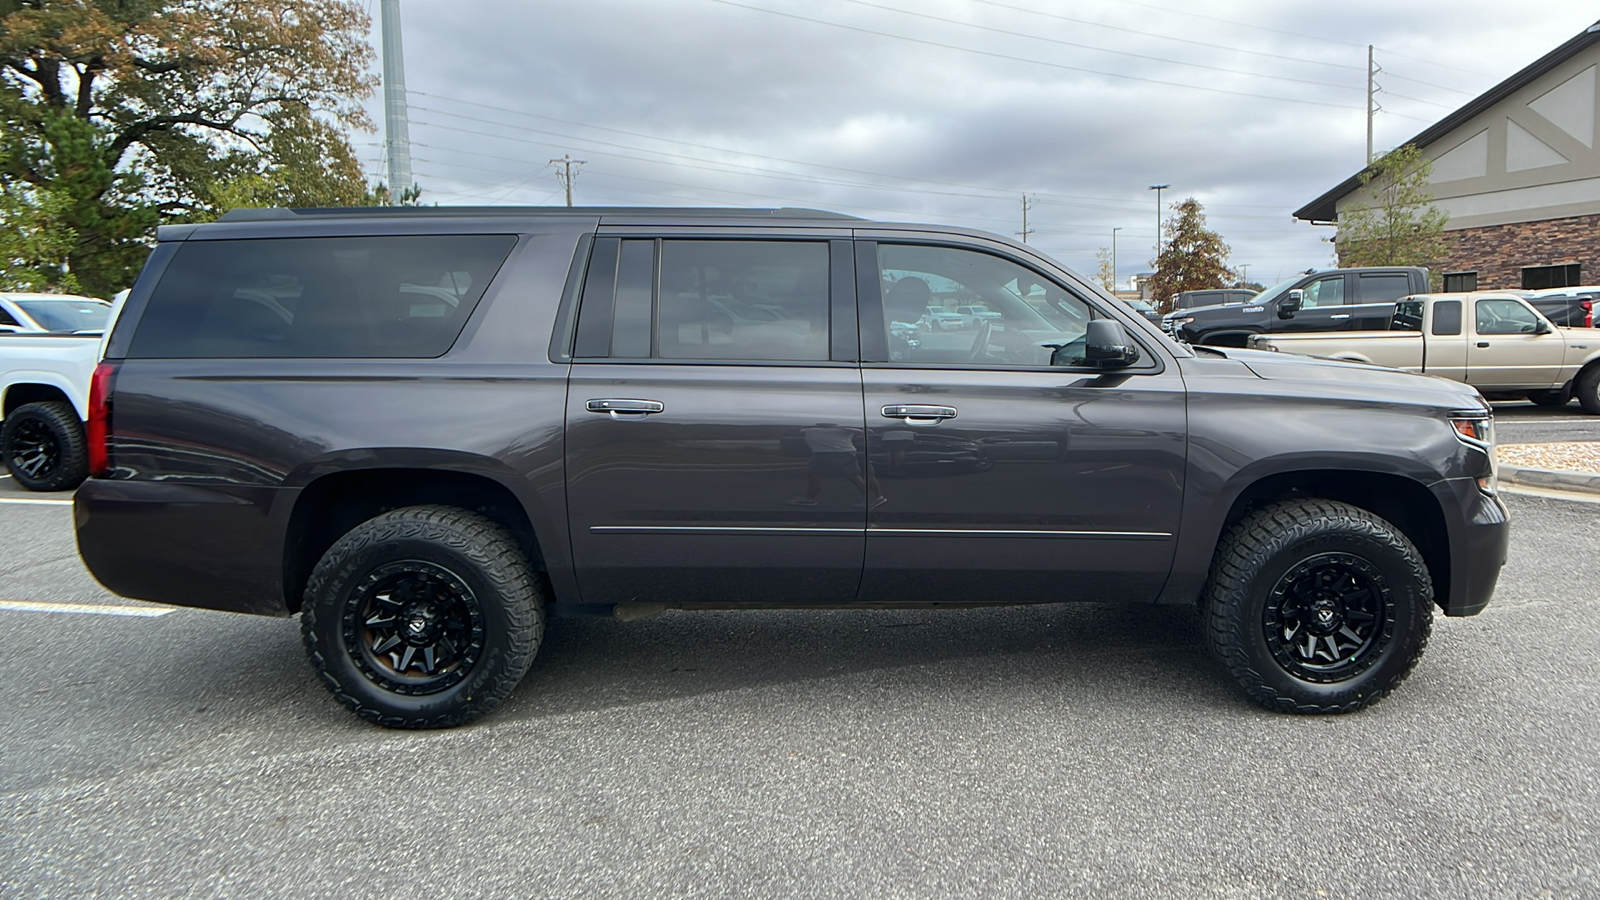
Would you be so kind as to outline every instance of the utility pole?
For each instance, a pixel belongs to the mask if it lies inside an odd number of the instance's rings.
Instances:
[[[1022,231],[1016,233],[1020,238],[1022,242],[1026,244],[1028,240],[1028,236],[1035,232],[1028,225],[1028,213],[1034,201],[1025,194],[1022,194]]]
[[[573,204],[573,195],[572,188],[574,176],[572,165],[584,165],[586,161],[570,159],[570,154],[564,154],[563,159],[550,159],[549,164],[564,167],[556,172],[557,177],[561,182],[565,189],[566,206],[570,208]]]
[[[1374,55],[1374,46],[1369,44],[1368,49],[1367,105],[1366,112],[1366,163],[1369,167],[1373,160],[1373,130],[1376,108],[1374,100],[1376,87],[1375,82],[1375,77],[1379,70],[1375,64]]]
[[[1170,184],[1149,185],[1149,189],[1155,191],[1157,195],[1157,220],[1156,243],[1156,252],[1157,268],[1159,268],[1159,257],[1161,249],[1161,236],[1162,216],[1161,193],[1164,189],[1170,188]]]
[[[1118,281],[1117,274],[1118,267],[1117,264],[1117,234],[1123,227],[1112,227],[1112,244],[1113,292]]]
[[[408,127],[408,115],[404,71],[399,0],[381,0],[380,8],[385,126],[388,184],[390,203],[398,203],[414,185],[412,171]]]

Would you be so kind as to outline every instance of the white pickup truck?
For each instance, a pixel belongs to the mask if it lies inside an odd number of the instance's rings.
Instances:
[[[1522,297],[1506,293],[1453,293],[1408,296],[1398,302],[1390,331],[1260,334],[1249,339],[1249,347],[1373,364],[1465,382],[1492,400],[1524,397],[1540,405],[1561,406],[1576,396],[1585,411],[1600,416],[1600,329],[1556,327]]]
[[[88,464],[85,425],[90,379],[103,350],[103,336],[115,307],[105,301],[65,295],[21,295],[27,302],[19,308],[0,303],[0,322],[11,322],[0,328],[0,455],[16,484],[30,490],[56,491],[74,488],[86,477]],[[0,295],[0,301],[12,300],[20,295]],[[53,327],[73,330],[48,330]]]

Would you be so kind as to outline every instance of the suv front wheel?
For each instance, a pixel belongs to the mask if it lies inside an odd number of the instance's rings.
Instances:
[[[1343,713],[1376,703],[1405,678],[1423,654],[1431,629],[1433,601],[1430,575],[1417,548],[1389,522],[1363,509],[1337,501],[1306,499],[1274,503],[1249,514],[1229,531],[1217,551],[1205,597],[1205,636],[1212,651],[1256,702],[1272,710],[1301,713]]]
[[[392,728],[435,728],[462,725],[486,713],[511,693],[525,674],[539,646],[543,629],[543,601],[526,557],[506,530],[482,516],[449,506],[416,506],[389,511],[358,526],[336,541],[314,568],[305,591],[302,613],[302,635],[312,663],[338,699],[361,717]]]

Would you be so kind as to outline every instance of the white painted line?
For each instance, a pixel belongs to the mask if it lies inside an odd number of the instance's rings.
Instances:
[[[168,607],[143,607],[102,604],[56,603],[0,600],[0,610],[103,615],[137,617],[156,617],[163,616],[176,610]]]
[[[1567,491],[1534,487],[1522,485],[1511,485],[1503,483],[1498,486],[1499,493],[1517,494],[1592,504],[1600,504],[1600,495],[1585,492]]]
[[[74,502],[70,499],[35,498],[8,498],[0,498],[0,503],[43,505],[70,505]]]

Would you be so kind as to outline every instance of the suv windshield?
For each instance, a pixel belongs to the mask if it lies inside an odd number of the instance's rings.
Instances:
[[[103,329],[110,313],[111,305],[104,301],[87,298],[63,298],[55,299],[15,300],[17,306],[41,327],[51,332],[97,331]]]
[[[1286,292],[1302,279],[1303,275],[1298,275],[1290,279],[1279,283],[1259,293],[1247,302],[1251,305],[1264,305],[1273,301],[1280,295]]]

